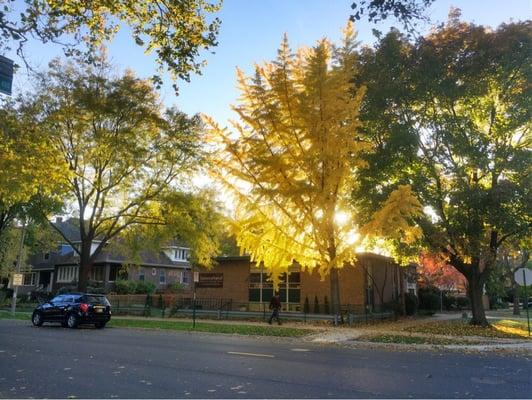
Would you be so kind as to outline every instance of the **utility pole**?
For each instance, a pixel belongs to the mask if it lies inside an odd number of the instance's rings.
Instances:
[[[25,237],[26,226],[26,222],[24,219],[22,227],[19,244],[19,247],[17,256],[16,269],[15,273],[20,275],[22,254]],[[13,294],[11,307],[11,311],[13,315],[15,314],[16,310],[16,305],[18,289],[18,285],[13,285]]]

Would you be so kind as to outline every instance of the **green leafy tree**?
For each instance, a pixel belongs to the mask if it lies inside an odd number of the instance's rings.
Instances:
[[[530,21],[505,24],[494,30],[459,21],[459,10],[451,10],[449,21],[413,43],[394,30],[381,39],[374,49],[366,48],[361,57],[361,72],[355,79],[367,85],[367,92],[361,113],[364,129],[376,145],[376,152],[366,157],[370,167],[363,171],[353,194],[353,200],[361,218],[368,217],[375,208],[379,208],[399,185],[411,185],[413,193],[425,207],[426,215],[415,217],[423,234],[423,242],[413,243],[444,255],[450,264],[466,277],[473,316],[472,324],[487,325],[482,299],[483,286],[496,261],[499,249],[508,239],[528,236],[532,222],[530,206],[530,78],[532,74],[532,26]],[[412,255],[420,248],[395,242],[396,252]]]
[[[38,130],[49,137],[51,148],[60,155],[67,166],[65,173],[67,180],[65,191],[66,204],[79,221],[80,244],[72,242],[58,229],[80,257],[79,290],[85,290],[91,266],[101,250],[113,239],[117,237],[129,227],[139,224],[156,224],[161,223],[158,199],[172,185],[176,185],[197,166],[200,158],[199,145],[199,119],[189,117],[173,108],[162,112],[162,106],[152,85],[129,72],[122,76],[112,77],[107,64],[103,61],[99,62],[98,68],[86,64],[62,63],[57,60],[51,63],[49,71],[41,75],[35,93],[27,99],[39,110]],[[91,254],[92,243],[98,243],[96,250]]]
[[[220,24],[219,19],[210,17],[221,8],[221,2],[204,0],[150,1],[101,0],[91,1],[67,0],[24,0],[22,9],[12,0],[1,1],[0,22],[0,50],[8,49],[15,45],[17,53],[25,59],[24,45],[31,38],[35,38],[44,43],[50,42],[58,44],[63,47],[67,55],[84,55],[86,60],[93,62],[95,52],[101,45],[111,40],[119,29],[124,26],[130,27],[133,42],[145,49],[146,53],[154,52],[160,69],[166,68],[174,78],[189,79],[191,73],[198,73],[203,63],[197,60],[200,50],[212,48],[217,45],[216,38]]]
[[[366,16],[370,22],[378,23],[392,16],[402,23],[405,30],[409,32],[415,31],[418,21],[429,21],[425,10],[436,0],[357,0],[350,5],[354,13],[350,16],[353,21],[362,19]]]
[[[132,265],[139,264],[142,252],[148,249],[156,252],[166,249],[171,242],[190,247],[190,262],[209,268],[213,265],[214,258],[220,251],[222,242],[226,235],[228,222],[221,212],[221,206],[215,199],[215,194],[210,190],[204,190],[197,192],[186,192],[178,190],[167,190],[159,196],[156,203],[157,213],[157,223],[151,224],[138,224],[123,232],[120,240],[115,242],[114,248],[126,257]]]

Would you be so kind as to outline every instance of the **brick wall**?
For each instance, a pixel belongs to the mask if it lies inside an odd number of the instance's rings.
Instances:
[[[248,303],[248,292],[250,265],[249,259],[228,259],[221,262],[209,270],[203,269],[197,269],[198,273],[223,273],[223,287],[219,288],[207,288],[197,287],[196,290],[197,297],[206,298],[216,298],[231,299],[237,303]]]
[[[370,267],[379,290],[384,287],[384,303],[391,302],[394,294],[393,278],[395,273],[397,286],[401,279],[400,267],[387,258],[369,253],[359,254],[357,261],[354,265],[347,265],[339,271],[340,289],[340,300],[343,305],[354,305],[361,306],[365,304],[366,270]],[[244,257],[229,257],[225,259],[220,259],[218,264],[210,270],[202,269],[196,269],[200,272],[223,273],[223,288],[196,288],[198,298],[218,298],[231,299],[237,303],[248,303],[248,296],[249,276],[251,263],[249,259]],[[312,271],[308,270],[301,271],[300,298],[301,308],[307,296],[309,300],[310,310],[313,311],[315,296],[317,296],[319,304],[323,307],[325,295],[331,305],[329,275],[322,281],[317,269]],[[374,304],[380,304],[380,297],[374,289]],[[387,282],[383,285],[385,277]]]

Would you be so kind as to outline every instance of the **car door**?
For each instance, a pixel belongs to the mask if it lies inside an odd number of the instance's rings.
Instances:
[[[55,314],[55,320],[60,321],[64,321],[66,317],[66,312],[69,307],[74,301],[74,299],[72,295],[64,295],[62,296],[62,300],[61,302],[57,304],[56,308],[57,312]]]
[[[43,304],[41,308],[42,313],[45,321],[54,321],[58,319],[57,315],[59,311],[59,305],[62,303],[63,299],[63,295],[60,295],[55,297],[48,302]]]

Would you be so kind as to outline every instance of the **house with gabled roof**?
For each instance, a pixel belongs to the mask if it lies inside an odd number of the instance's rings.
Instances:
[[[107,291],[113,291],[115,281],[120,278],[153,282],[156,286],[156,290],[164,290],[169,284],[180,283],[187,285],[191,281],[190,274],[191,266],[189,261],[190,249],[178,242],[170,244],[161,251],[142,250],[136,259],[134,264],[124,255],[108,246],[103,248],[97,256],[90,272],[90,283],[103,288]],[[35,254],[31,256],[29,260],[30,268],[25,272],[24,285],[20,288],[22,293],[37,289],[48,292],[54,292],[63,287],[76,286],[79,275],[79,256],[72,246],[81,243],[79,236],[79,231],[75,226],[76,220],[63,221],[59,219],[54,224],[68,239],[69,243],[60,243],[55,251]],[[95,240],[91,247],[91,252],[95,251],[101,242]]]

